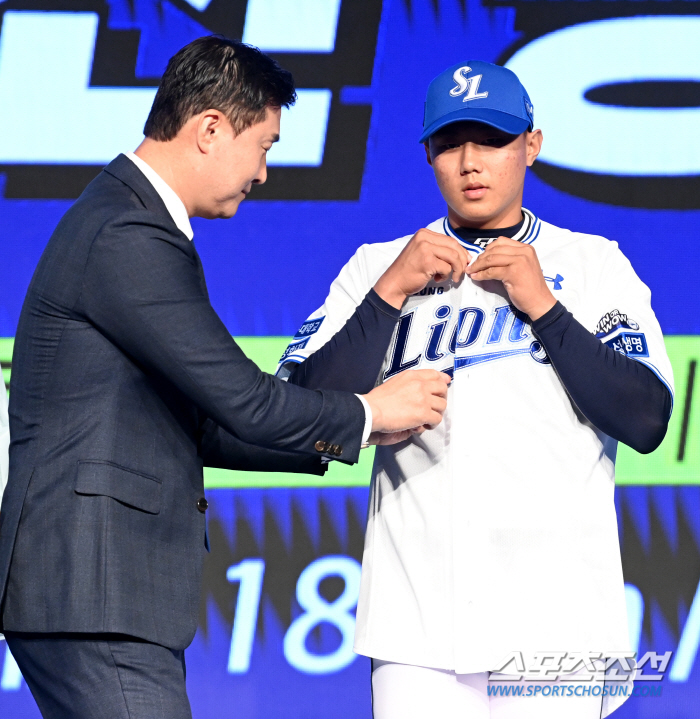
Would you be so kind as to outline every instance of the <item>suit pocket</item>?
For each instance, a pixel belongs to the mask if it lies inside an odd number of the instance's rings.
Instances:
[[[85,460],[78,463],[78,470],[74,488],[76,493],[83,495],[96,495],[110,497],[122,503],[151,514],[156,514],[160,513],[162,482],[157,478],[126,469],[118,465],[103,461],[95,461]]]

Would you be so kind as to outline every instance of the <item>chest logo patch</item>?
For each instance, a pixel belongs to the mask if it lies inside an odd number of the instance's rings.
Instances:
[[[562,284],[564,277],[557,273],[554,278],[545,276],[545,280],[553,285],[552,289],[556,291],[562,289]]]

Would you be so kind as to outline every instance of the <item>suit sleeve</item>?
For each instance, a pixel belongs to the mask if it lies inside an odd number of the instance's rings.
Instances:
[[[85,269],[79,311],[116,345],[146,370],[167,378],[173,386],[196,404],[205,415],[242,443],[263,448],[328,456],[351,464],[358,460],[364,420],[363,406],[355,395],[328,391],[309,391],[283,382],[262,372],[239,348],[210,304],[196,250],[183,236],[175,235],[149,212],[137,210],[124,215],[104,227],[94,241]]]
[[[300,473],[318,475],[324,475],[329,466],[320,457],[302,453],[265,448],[243,442],[208,418],[202,427],[202,433],[200,441],[200,454],[206,467],[243,471]]]
[[[7,397],[4,382],[0,373],[0,501],[1,501],[8,478],[9,456],[9,447],[10,441],[8,411],[7,404]]]

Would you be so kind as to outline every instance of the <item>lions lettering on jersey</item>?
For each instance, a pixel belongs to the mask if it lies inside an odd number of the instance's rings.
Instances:
[[[524,316],[511,305],[503,305],[494,309],[487,321],[486,313],[481,307],[464,307],[454,314],[451,305],[442,305],[434,311],[434,318],[439,320],[429,327],[423,352],[410,359],[405,356],[417,308],[408,312],[400,318],[393,345],[391,349],[389,365],[383,376],[385,380],[396,374],[419,365],[422,361],[442,364],[441,370],[451,375],[455,371],[474,365],[529,353],[534,360],[542,364],[549,364],[549,360],[540,342],[533,339]]]
[[[615,244],[602,238],[572,233],[544,223],[526,208],[522,208],[524,220],[522,227],[512,238],[525,244],[535,244],[545,280],[555,296],[598,338],[613,349],[644,363],[671,389],[666,359],[659,365],[659,358],[664,352],[660,331],[649,304],[649,293]],[[523,356],[523,362],[534,368],[550,365],[546,351],[531,331],[526,318],[511,306],[506,295],[472,288],[468,281],[460,288],[449,283],[432,284],[407,299],[380,374],[382,380],[410,368],[431,368],[451,374],[479,365],[479,374],[502,360]],[[388,243],[362,246],[334,283],[325,304],[305,322],[292,340],[279,363],[277,375],[285,379],[294,364],[301,362],[327,342],[346,322],[372,286],[410,240],[410,236]],[[453,231],[446,216],[430,224],[427,228],[454,238],[474,255],[480,254],[496,238],[483,238],[467,242]],[[602,291],[589,291],[592,279],[600,275],[602,267],[606,279]],[[632,311],[635,319],[617,309],[608,308],[621,306]]]

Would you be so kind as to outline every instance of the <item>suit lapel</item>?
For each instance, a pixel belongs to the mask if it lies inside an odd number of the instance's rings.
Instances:
[[[160,196],[151,183],[133,162],[125,154],[120,154],[103,170],[131,188],[148,210],[154,212],[169,222],[177,233],[184,235],[178,228]]]
[[[197,270],[204,293],[209,298],[202,263],[193,241],[189,240],[178,228],[160,196],[150,182],[132,161],[125,154],[120,154],[103,170],[130,187],[148,210],[154,212],[167,221],[177,235],[185,240],[187,248],[194,258]]]

